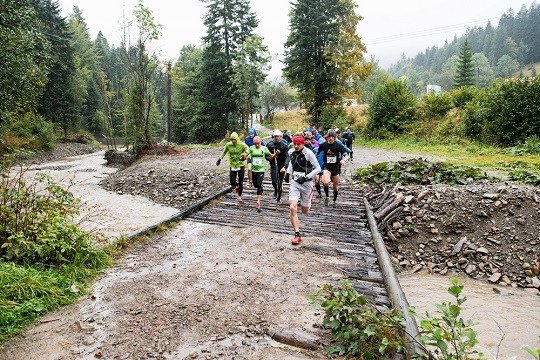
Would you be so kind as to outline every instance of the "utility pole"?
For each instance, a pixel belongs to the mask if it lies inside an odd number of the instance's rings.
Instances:
[[[167,105],[166,103],[167,109],[167,140],[168,142],[172,142],[172,115],[171,94],[171,62],[169,61],[167,65],[167,84],[166,95]]]

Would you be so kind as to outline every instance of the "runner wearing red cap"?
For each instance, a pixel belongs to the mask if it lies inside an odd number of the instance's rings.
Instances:
[[[295,234],[292,240],[292,245],[297,245],[302,241],[299,229],[298,210],[298,204],[300,203],[302,213],[308,213],[310,209],[313,190],[313,177],[321,171],[320,166],[313,152],[305,147],[305,141],[303,136],[294,136],[292,140],[294,149],[289,150],[289,156],[290,160],[286,172],[284,182],[290,182],[289,193],[290,218]]]

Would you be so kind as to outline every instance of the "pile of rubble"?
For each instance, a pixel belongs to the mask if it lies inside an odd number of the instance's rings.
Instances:
[[[463,272],[476,279],[484,279],[496,284],[540,289],[540,189],[530,186],[502,183],[480,182],[466,185],[451,186],[442,184],[415,186],[406,186],[397,185],[391,188],[374,188],[366,193],[371,204],[381,232],[398,268],[414,272],[424,269],[434,273]]]

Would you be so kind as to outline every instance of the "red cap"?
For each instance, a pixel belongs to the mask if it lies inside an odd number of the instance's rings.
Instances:
[[[294,144],[305,144],[305,140],[303,136],[294,136],[292,140]]]

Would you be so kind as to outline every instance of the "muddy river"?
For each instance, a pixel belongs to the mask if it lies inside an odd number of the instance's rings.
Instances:
[[[487,359],[502,359],[506,360],[531,359],[533,358],[521,348],[526,345],[536,348],[540,347],[540,296],[519,288],[503,287],[496,286],[468,278],[459,277],[464,287],[462,294],[468,299],[462,306],[462,318],[466,320],[472,319],[475,324],[473,328],[477,331],[480,343],[478,347],[485,355]],[[401,275],[399,280],[410,305],[415,307],[419,320],[425,318],[426,310],[431,315],[437,315],[435,304],[439,304],[445,301],[453,301],[454,297],[447,292],[450,285],[449,277],[423,273],[417,274]]]

